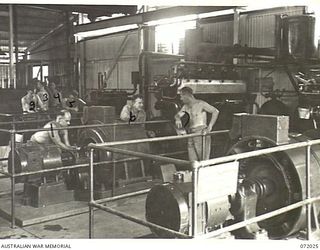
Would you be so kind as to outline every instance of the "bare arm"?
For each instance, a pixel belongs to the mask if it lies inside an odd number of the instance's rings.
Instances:
[[[38,94],[35,94],[36,100],[38,101],[36,101],[38,105],[41,110],[44,110],[45,108],[43,101],[41,99]]]
[[[203,110],[209,113],[211,113],[211,118],[210,122],[208,126],[208,132],[210,132],[215,123],[217,119],[219,114],[219,110],[217,109],[213,106],[205,102],[202,102],[203,108]]]
[[[26,101],[25,98],[21,98],[21,103],[23,112],[28,112],[29,110],[29,105]]]
[[[129,121],[130,117],[130,111],[127,105],[125,105],[122,110],[120,115],[120,119],[123,121]]]
[[[67,142],[66,140],[66,136],[68,137],[68,134],[64,134],[64,139],[65,143],[62,142],[60,136],[58,132],[58,130],[54,130],[52,131],[48,131],[50,135],[51,140],[53,141],[55,145],[56,145],[63,149],[68,150],[72,150],[72,149],[69,143],[69,141],[67,138]],[[56,125],[52,124],[52,127],[55,128],[56,128]]]
[[[180,129],[181,127],[182,129],[182,125],[181,118],[184,116],[185,112],[185,104],[181,109],[175,116],[174,119],[175,117],[175,121],[176,127]]]
[[[68,130],[64,130],[63,133],[64,141],[66,145],[70,147],[71,146],[69,141],[68,134]]]

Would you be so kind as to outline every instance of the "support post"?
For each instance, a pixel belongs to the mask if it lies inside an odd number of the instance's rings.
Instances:
[[[306,148],[306,199],[312,198],[311,197],[311,191],[310,174],[310,159],[311,147],[309,144]],[[307,240],[310,240],[311,238],[312,231],[311,216],[311,210],[312,204],[310,203],[309,202],[306,206],[306,212],[307,230]]]
[[[89,165],[90,171],[90,192],[89,211],[89,237],[90,239],[94,237],[94,208],[92,204],[94,200],[94,187],[93,168],[93,164],[94,156],[93,158],[94,152],[94,148],[90,149],[90,167]]]
[[[11,132],[11,171],[12,176],[11,179],[11,228],[15,229],[13,228],[17,227],[15,225],[15,176],[14,178],[15,172],[15,134],[16,134],[14,128]]]
[[[236,7],[234,10],[234,14],[233,31],[233,42],[234,46],[235,44],[239,44],[239,27],[240,13],[238,9]],[[236,64],[238,63],[238,59],[234,58],[233,59],[233,63]]]
[[[14,59],[13,46],[13,37],[14,39],[13,30],[13,8],[12,4],[9,4],[9,65],[10,63],[9,72],[9,88],[14,88],[14,64],[13,57]]]
[[[199,168],[201,167],[201,163],[196,161],[192,163],[192,209],[191,207],[192,215],[191,227],[192,231],[192,236],[195,238],[197,234],[197,219],[198,215],[197,214],[198,196],[198,176]]]

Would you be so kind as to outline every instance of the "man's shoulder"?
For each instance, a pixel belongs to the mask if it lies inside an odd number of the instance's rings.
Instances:
[[[51,121],[49,122],[46,124],[45,124],[44,128],[46,128],[55,127],[53,128],[59,127],[58,123],[55,121]]]
[[[198,99],[199,102],[197,103],[202,106],[205,105],[209,105],[216,109],[218,112],[218,109],[213,105],[212,105],[205,101]]]
[[[197,103],[196,104],[200,105],[204,105],[209,104],[205,101],[200,99],[197,99]]]
[[[131,110],[131,106],[128,104],[127,104],[123,106],[122,110]]]

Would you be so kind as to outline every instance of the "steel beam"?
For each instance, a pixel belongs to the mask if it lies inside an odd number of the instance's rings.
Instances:
[[[18,46],[21,47],[27,47],[32,41],[36,41],[34,40],[30,40],[26,41],[18,41]],[[0,42],[0,46],[9,46],[9,40],[2,40],[1,38]]]
[[[134,15],[110,19],[96,22],[92,23],[79,25],[75,27],[75,33],[85,32],[95,30],[103,29],[107,28],[120,26],[134,24],[142,24],[146,22],[167,18],[182,16],[193,14],[197,14],[232,9],[238,6],[178,6],[176,7],[172,7],[143,13]]]
[[[28,41],[32,40],[36,40],[40,37],[42,36],[40,35],[44,35],[43,33],[39,34],[28,34],[20,33],[20,27],[18,27],[19,29],[19,40],[30,40]],[[4,31],[0,31],[0,37],[3,39],[9,39],[10,35],[10,32]]]
[[[61,31],[65,28],[66,24],[67,23],[63,22],[55,27],[56,28],[51,29],[48,33],[41,37],[36,41],[30,44],[27,49],[26,51],[31,51],[35,49],[40,46],[40,45],[44,43],[49,39],[55,34],[56,34]],[[69,19],[70,22],[74,20],[76,18],[73,16],[72,15]]]
[[[20,24],[19,26],[19,30],[20,30],[19,34],[32,34],[43,35],[47,33],[48,31],[48,27],[38,26],[37,25],[31,26],[23,24]],[[0,22],[0,31],[7,32],[8,32],[8,25],[7,25],[4,23]]]

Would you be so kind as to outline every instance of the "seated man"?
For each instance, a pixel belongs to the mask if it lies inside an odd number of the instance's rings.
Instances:
[[[41,144],[50,144],[52,143],[60,147],[61,149],[71,151],[76,151],[77,147],[75,146],[71,146],[69,142],[68,134],[68,130],[64,129],[66,130],[61,130],[41,131],[37,132],[31,136],[31,141],[34,142]],[[62,128],[67,127],[70,123],[71,118],[71,114],[69,111],[65,110],[61,110],[61,111],[57,116],[55,121],[52,121],[48,123],[43,127],[45,128]]]
[[[21,98],[21,102],[23,113],[32,113],[36,112],[42,108],[43,106],[43,104],[41,100],[38,95],[34,93],[34,89],[32,87],[28,87],[27,92],[27,94]]]
[[[62,99],[62,107],[67,110],[77,112],[81,112],[83,111],[83,107],[87,104],[82,99],[78,97],[78,93],[76,90],[72,90],[67,96],[67,97]]]
[[[48,111],[49,107],[49,95],[45,88],[45,83],[43,82],[38,81],[37,83],[37,87],[38,91],[37,94],[43,105],[42,104],[41,110],[44,111]]]
[[[130,104],[125,105],[122,110],[120,115],[120,119],[123,121],[130,122],[128,123],[135,122],[142,123],[146,121],[146,114],[144,110],[143,109],[143,97],[140,95],[134,95],[133,98],[132,103]]]
[[[57,90],[56,85],[55,83],[51,81],[48,85],[49,103],[49,108],[53,110],[56,110],[61,109],[62,103],[61,105],[62,100],[62,96],[61,92]]]

